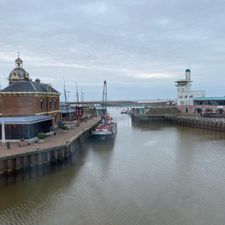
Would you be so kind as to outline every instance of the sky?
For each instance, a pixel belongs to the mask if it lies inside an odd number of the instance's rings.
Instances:
[[[110,0],[22,0],[18,1],[10,0],[0,0],[0,75],[2,88],[8,85],[7,76],[14,67],[14,61],[17,57],[17,52],[20,51],[20,56],[24,62],[24,69],[29,72],[31,79],[40,78],[43,83],[50,83],[63,94],[63,79],[68,91],[69,100],[75,100],[76,93],[76,81],[80,92],[82,88],[84,100],[100,100],[102,96],[103,81],[107,79],[108,89],[108,99],[115,100],[161,99],[172,98],[176,96],[175,80],[184,78],[184,72],[187,67],[192,70],[193,90],[206,90],[206,96],[224,96],[225,70],[225,1],[221,0],[210,1],[206,0]]]

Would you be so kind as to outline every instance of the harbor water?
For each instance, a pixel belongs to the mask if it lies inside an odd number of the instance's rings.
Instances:
[[[137,124],[133,124],[128,115],[120,114],[121,108],[110,109],[112,115],[117,121],[118,131],[115,139],[99,140],[92,138],[84,145],[82,150],[76,155],[74,160],[55,167],[42,174],[37,173],[22,179],[3,178],[0,188],[0,225],[28,225],[32,224],[40,225],[146,225],[224,225],[225,217],[225,134],[223,133],[171,125],[166,123],[156,122]]]

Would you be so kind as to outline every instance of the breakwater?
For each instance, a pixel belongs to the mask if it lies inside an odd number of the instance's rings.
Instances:
[[[44,148],[40,146],[31,146],[30,148],[34,147],[34,149],[26,150],[29,146],[20,149],[18,148],[14,150],[7,150],[3,149],[3,153],[1,153],[0,160],[0,175],[15,172],[24,169],[33,168],[35,167],[53,163],[61,162],[67,159],[80,149],[82,145],[86,140],[89,136],[91,130],[99,121],[98,117],[86,123],[81,124],[80,127],[70,131],[70,135],[66,134],[66,139],[59,134],[51,139],[48,147]],[[60,143],[58,145],[57,141]]]
[[[131,115],[132,120],[135,121],[143,122],[152,121],[167,121],[174,124],[178,125],[191,127],[196,128],[206,129],[220,131],[224,132],[225,130],[225,118],[223,117],[220,118],[216,117],[204,117],[199,115],[181,114],[156,114],[152,115]]]
[[[172,115],[166,115],[165,118],[168,121],[174,124],[191,127],[196,128],[206,129],[220,131],[224,132],[225,130],[225,118],[207,117],[203,117],[199,115],[180,115],[176,116]]]

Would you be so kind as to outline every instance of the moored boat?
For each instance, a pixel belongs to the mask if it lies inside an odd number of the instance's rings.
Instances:
[[[99,125],[92,131],[92,135],[99,136],[114,136],[116,134],[117,130],[117,124],[114,120],[113,122],[112,116],[111,118],[108,114],[107,116],[104,116],[101,121]]]

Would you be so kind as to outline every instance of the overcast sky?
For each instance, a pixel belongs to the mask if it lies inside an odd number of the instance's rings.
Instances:
[[[63,77],[66,82],[66,87],[70,92],[70,100],[75,99],[75,85],[77,80],[79,87],[85,92],[84,99],[101,99],[103,82],[106,79],[108,83],[108,99],[141,99],[174,98],[177,93],[173,82],[177,79],[182,79],[186,68],[190,67],[192,71],[193,89],[206,90],[207,96],[225,96],[225,0],[215,0],[164,0],[71,0],[0,0],[0,66],[1,86],[6,87],[8,74],[14,67],[14,61],[19,50],[24,63],[24,67],[33,79],[40,78],[42,82],[50,83],[62,93],[63,87]]]

